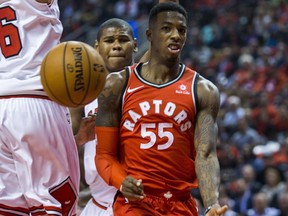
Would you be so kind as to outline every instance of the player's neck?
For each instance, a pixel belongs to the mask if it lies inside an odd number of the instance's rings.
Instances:
[[[143,64],[142,68],[140,73],[143,78],[148,81],[155,84],[161,84],[166,83],[174,79],[178,76],[180,68],[179,63],[172,66],[162,65],[155,62],[154,63],[149,61],[149,62]]]

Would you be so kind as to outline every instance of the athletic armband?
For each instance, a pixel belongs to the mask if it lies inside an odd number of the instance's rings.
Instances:
[[[95,129],[98,143],[96,146],[96,154],[95,161],[96,167],[100,175],[105,181],[106,183],[115,187],[119,189],[122,183],[126,176],[126,173],[122,166],[118,161],[119,147],[118,149],[119,141],[119,128],[115,127],[102,127],[96,126]]]

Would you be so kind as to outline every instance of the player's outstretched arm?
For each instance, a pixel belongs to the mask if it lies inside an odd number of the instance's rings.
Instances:
[[[216,120],[218,114],[220,103],[219,91],[215,85],[209,81],[200,76],[198,84],[197,89],[199,104],[196,122],[195,135],[195,141],[196,155],[195,166],[199,187],[200,192],[204,203],[204,205],[207,210],[207,215],[212,216],[218,216],[222,215],[227,210],[227,206],[225,206],[221,209],[220,205],[218,203],[220,179],[220,168],[216,152],[216,145],[218,133],[218,129],[217,125]]]
[[[118,160],[119,151],[118,144],[119,131],[120,117],[120,100],[122,89],[124,85],[125,81],[125,71],[116,73],[112,73],[107,76],[106,83],[104,88],[98,97],[98,111],[96,121],[96,131],[98,143],[96,147],[97,149],[97,153],[95,159],[96,166],[99,173],[101,177],[105,180],[107,184],[112,185],[119,189],[123,180],[125,179],[126,175],[125,171],[120,164]]]

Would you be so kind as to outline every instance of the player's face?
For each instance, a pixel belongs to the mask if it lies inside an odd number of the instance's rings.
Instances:
[[[99,41],[95,45],[101,56],[102,56],[107,68],[110,72],[123,70],[122,69],[126,66],[133,64],[133,52],[136,51],[136,42],[129,32],[128,28],[120,28],[110,27],[103,30],[102,35]]]
[[[166,58],[179,58],[182,49],[186,40],[187,30],[186,18],[181,14],[177,12],[173,12],[169,11],[170,12],[163,12],[159,13],[154,24],[152,25],[153,29],[148,30],[147,35],[153,46],[158,55],[163,56]]]

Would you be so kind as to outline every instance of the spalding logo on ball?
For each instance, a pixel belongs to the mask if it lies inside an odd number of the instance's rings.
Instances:
[[[103,60],[99,53],[91,46],[85,43],[77,41],[67,41],[59,44],[50,50],[42,61],[40,74],[43,87],[49,98],[54,101],[62,105],[69,107],[81,107],[93,101],[100,93],[104,87],[106,79],[108,73]]]

